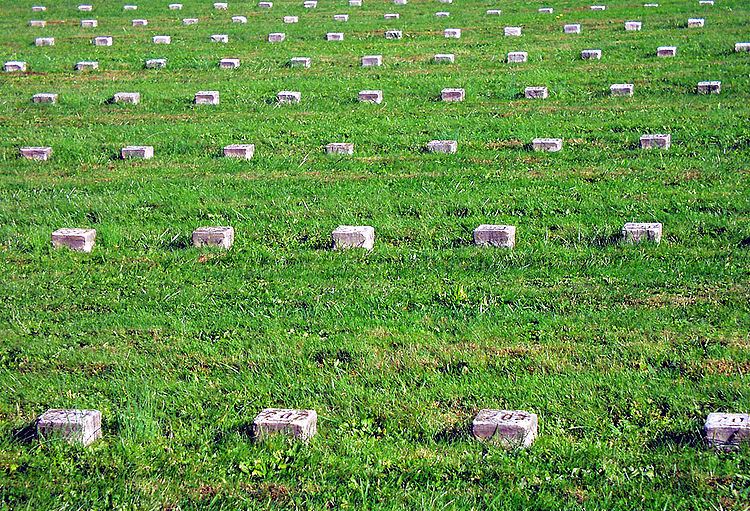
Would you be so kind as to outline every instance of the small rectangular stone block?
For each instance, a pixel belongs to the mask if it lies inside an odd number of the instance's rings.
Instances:
[[[473,232],[473,239],[476,246],[488,246],[506,248],[513,248],[515,245],[515,238],[516,230],[515,226],[504,225],[481,224]]]
[[[557,152],[561,150],[563,143],[562,139],[554,138],[535,138],[532,142],[532,146],[535,151],[550,152]]]
[[[567,24],[563,26],[564,30],[564,33],[569,34],[577,34],[581,33],[581,25],[579,24]]]
[[[367,250],[372,250],[374,246],[374,242],[375,232],[373,227],[369,226],[351,226],[343,225],[337,227],[332,233],[332,241],[334,250],[357,248],[363,248]]]
[[[231,20],[233,23],[246,24],[247,22],[247,18],[244,16],[232,16]]]
[[[154,150],[153,146],[127,146],[121,149],[121,157],[124,159],[134,158],[139,159],[152,159],[154,155]]]
[[[80,27],[83,28],[94,28],[98,27],[98,21],[93,19],[88,19],[90,20],[81,20],[80,23]]]
[[[522,27],[504,27],[504,35],[507,36],[511,36],[518,37],[522,35]]]
[[[224,34],[215,34],[210,36],[210,40],[211,42],[222,43],[228,43],[229,39],[228,35]]]
[[[455,61],[455,55],[453,54],[436,54],[434,57],[434,62],[439,63],[454,63]]]
[[[155,44],[171,44],[171,36],[159,35],[161,36],[153,36],[152,40],[154,45]]]
[[[223,149],[223,153],[225,157],[244,159],[250,160],[253,157],[255,148],[254,144],[232,144],[224,147]]]
[[[507,63],[520,63],[527,62],[528,56],[527,52],[509,52],[507,55]]]
[[[186,18],[182,20],[182,24],[185,26],[194,25],[198,23],[200,19],[194,18]],[[155,39],[154,42],[156,42]],[[165,43],[168,44],[170,43]]]
[[[64,247],[74,251],[87,252],[92,252],[95,242],[96,234],[96,229],[68,228],[62,228],[55,231],[51,235],[52,247],[56,249]]]
[[[228,8],[228,3],[222,2],[215,2],[213,5],[214,9],[219,10],[227,10]]]
[[[113,38],[110,36],[97,36],[92,39],[92,44],[96,46],[112,46],[113,42]]]
[[[655,8],[659,7],[659,4],[657,3],[648,3],[644,4],[644,7],[649,8]]]
[[[317,413],[313,410],[274,409],[270,408],[261,411],[255,418],[253,422],[253,437],[257,440],[261,440],[269,435],[278,433],[290,436],[300,440],[306,441],[316,435],[317,431]]]
[[[96,61],[81,61],[77,63],[76,62],[75,68],[77,71],[94,70],[98,69],[100,64]]]
[[[612,96],[633,96],[634,90],[634,84],[612,84],[610,87],[610,91]]]
[[[148,24],[148,20],[144,19],[135,19],[131,21],[133,27],[143,26],[147,26]]]
[[[699,5],[712,6],[714,5],[714,0],[699,0]]]
[[[602,11],[606,10],[606,6],[604,5],[592,5],[591,7],[590,5],[590,10],[595,11]]]
[[[28,159],[37,160],[48,160],[52,153],[52,147],[20,147],[20,153],[21,157]]]
[[[626,31],[640,31],[642,28],[642,22],[638,21],[625,21],[624,26]]]
[[[134,92],[119,92],[113,95],[113,102],[117,103],[140,104],[140,93]]]
[[[662,223],[645,223],[629,222],[624,224],[622,230],[622,234],[625,241],[631,243],[636,243],[644,241],[651,241],[656,243],[660,242],[662,235]]]
[[[398,30],[389,30],[385,31],[384,35],[386,39],[401,39],[403,36],[402,31]]]
[[[123,10],[130,11],[137,10],[137,5],[124,5],[123,8]]]
[[[294,23],[298,23],[298,16],[284,16],[283,21],[284,23],[289,24]]]
[[[538,9],[538,12],[541,13],[550,14],[554,12],[554,9],[550,7],[542,7]]]
[[[285,39],[285,33],[270,33],[267,38],[268,42],[274,43],[279,42],[283,42]]]
[[[206,246],[218,246],[227,250],[232,247],[234,240],[235,233],[233,227],[225,226],[204,226],[194,230],[192,234],[192,243],[194,247],[200,248]]]
[[[219,104],[219,91],[200,91],[195,94],[194,99],[194,103],[197,105],[215,105]]]
[[[382,55],[371,55],[362,57],[361,62],[361,67],[376,67],[382,65]]]
[[[55,39],[51,37],[43,37],[39,38],[35,38],[35,46],[39,47],[46,46],[54,46],[55,42]]]
[[[307,0],[303,2],[303,7],[306,8],[310,9],[318,7],[317,6],[317,1],[315,0]]]
[[[31,10],[33,11],[31,12],[43,12],[47,10],[45,6],[32,6]]]
[[[710,413],[707,418],[704,427],[704,431],[707,442],[712,447],[723,450],[729,450],[736,449],[744,441],[750,440],[750,414],[740,413]]]
[[[434,15],[439,18],[445,18],[450,17],[450,13],[448,12],[442,11],[434,13],[436,14]]]
[[[30,20],[27,24],[31,27],[38,28],[42,28],[46,27],[46,21],[44,20]]]
[[[705,19],[701,18],[690,18],[687,23],[687,27],[690,28],[699,28],[704,27],[705,23]]]
[[[69,443],[79,443],[86,447],[102,436],[101,427],[101,412],[97,410],[77,410],[49,409],[38,418],[36,426],[37,435],[41,438],[60,438]]]
[[[407,4],[407,0],[393,0],[393,3],[397,5],[405,5]]]
[[[32,103],[48,103],[52,104],[57,103],[58,98],[58,94],[52,93],[39,93],[32,96]]]
[[[525,87],[524,94],[525,98],[530,99],[544,99],[548,97],[548,91],[547,87],[539,86],[535,86],[531,87]]]
[[[457,39],[461,37],[461,29],[452,28],[448,28],[444,30],[444,37],[449,38],[455,38]]]
[[[581,51],[581,58],[584,60],[600,60],[602,56],[602,50],[598,49],[589,49]]]
[[[361,102],[367,102],[379,104],[383,102],[383,94],[382,90],[363,90],[358,93],[358,100]]]
[[[653,148],[668,149],[671,145],[671,134],[645,134],[640,137],[640,142],[641,148],[648,149]]]
[[[452,4],[454,2],[451,0],[439,0],[440,3],[448,4]]]
[[[342,22],[347,22],[349,19],[349,15],[347,14],[337,14],[333,16],[333,20],[335,21]]]
[[[145,63],[145,67],[148,69],[158,69],[165,68],[167,64],[167,63],[166,59],[148,59]]]
[[[273,3],[271,2],[263,1],[258,3],[258,7],[260,8],[264,8],[269,9],[273,7]]]
[[[356,7],[361,7],[362,5],[362,0],[349,0],[349,6]]]
[[[330,143],[326,145],[326,154],[338,154],[353,155],[354,149],[354,143],[346,143],[340,142],[338,143]]]
[[[219,61],[219,65],[220,69],[236,69],[240,67],[240,59],[234,58],[224,58]]]
[[[703,81],[698,83],[697,88],[697,93],[708,94],[720,94],[721,90],[721,81]]]
[[[383,16],[385,20],[392,20],[401,18],[399,13],[387,13],[383,15]]]
[[[301,100],[301,92],[297,91],[280,91],[277,95],[277,102],[281,104],[290,103],[299,103]]]
[[[438,153],[453,154],[457,152],[457,141],[453,140],[433,140],[427,143],[426,148],[428,152],[433,153]]]
[[[171,10],[182,10],[183,6],[183,4],[179,3],[171,3],[173,4],[169,4],[168,9]]]
[[[327,33],[326,36],[326,40],[329,41],[343,41],[344,39],[344,34],[342,33]]]
[[[488,9],[490,10],[486,10],[486,15],[501,15],[502,13],[503,12],[499,9]]]
[[[657,57],[675,57],[677,52],[677,48],[673,46],[665,46],[661,47],[657,47]]]
[[[447,102],[459,102],[464,101],[465,97],[465,89],[461,88],[446,88],[441,91],[441,100]]]
[[[737,42],[739,43],[735,43],[735,52],[750,52],[750,42]]]
[[[311,68],[311,58],[307,57],[294,57],[290,59],[290,67],[294,67]]]
[[[78,10],[82,12],[88,12],[92,11],[93,7],[92,5],[84,4],[78,6]]]
[[[536,414],[517,410],[503,410],[483,409],[475,417],[472,424],[473,435],[480,440],[493,440],[498,442],[506,448],[523,448],[531,446],[536,438],[538,429],[538,418]]]

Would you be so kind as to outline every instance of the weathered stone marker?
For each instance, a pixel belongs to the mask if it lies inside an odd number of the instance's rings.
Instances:
[[[81,20],[80,23],[80,27],[83,28],[94,28],[98,27],[98,21],[94,19],[89,19],[87,20]]]
[[[462,33],[461,29],[453,28],[448,28],[444,30],[444,37],[449,38],[457,38],[455,39],[461,38]]]
[[[358,93],[358,100],[361,102],[366,102],[380,104],[383,100],[383,94],[382,90],[363,90]]]
[[[647,241],[658,243],[660,242],[662,235],[662,223],[647,223],[629,222],[624,224],[622,231],[623,240],[628,243],[637,243]]]
[[[32,9],[31,7],[32,12],[43,12],[47,10],[46,7],[47,6],[32,6]]]
[[[167,44],[167,45],[171,44],[171,36],[161,35],[157,35],[159,36],[153,36],[152,40],[154,45],[155,44]]]
[[[93,7],[92,5],[84,4],[78,6],[78,10],[82,12],[88,12],[92,11]]]
[[[750,42],[738,42],[736,43],[735,44],[735,52],[750,52]]]
[[[384,34],[385,38],[390,40],[397,39],[401,39],[403,36],[402,31],[398,30],[386,30]]]
[[[174,4],[169,4],[168,9],[171,10],[182,10],[183,6],[183,4],[179,3],[172,3]]]
[[[29,26],[35,28],[42,28],[46,27],[46,21],[44,20],[30,20],[28,23]]]
[[[502,13],[503,12],[499,9],[488,9],[490,10],[486,10],[486,15],[501,15]]]
[[[228,8],[228,3],[222,2],[215,2],[213,5],[214,9],[219,10],[227,10]]]
[[[218,105],[220,100],[218,91],[200,91],[195,94],[194,99],[194,103],[197,105]]]
[[[687,27],[690,28],[699,28],[704,27],[705,23],[705,19],[701,18],[689,18],[687,22]]]
[[[677,48],[674,46],[663,46],[657,48],[657,57],[675,57],[677,52]]]
[[[233,144],[223,147],[223,153],[225,157],[234,158],[244,159],[248,160],[253,158],[255,148],[254,144]]]
[[[704,431],[706,439],[709,445],[717,449],[726,451],[737,449],[741,443],[750,439],[750,414],[738,413],[710,413],[707,418],[704,427]]]
[[[301,100],[301,92],[297,91],[280,91],[277,95],[277,103],[282,104],[299,103]]]
[[[112,46],[113,42],[113,38],[110,36],[97,36],[92,39],[92,44],[96,46]]]
[[[273,3],[268,1],[262,1],[258,3],[258,7],[261,8],[269,9],[273,7]]]
[[[446,88],[441,90],[441,100],[447,102],[459,102],[464,101],[465,97],[465,89],[461,88]]]
[[[565,24],[563,28],[564,33],[569,34],[580,34],[581,32],[581,25],[579,24]]]
[[[306,441],[316,435],[317,431],[317,413],[313,410],[274,409],[270,408],[261,411],[254,419],[252,429],[254,438],[259,441],[272,434],[278,433],[290,436],[300,440]]]
[[[194,230],[192,234],[192,243],[194,247],[200,248],[206,246],[218,246],[227,250],[232,247],[234,240],[235,233],[233,227],[225,226],[204,226]]]
[[[299,18],[297,17],[299,16],[284,16],[283,18],[283,22],[287,24],[298,23]]]
[[[307,0],[303,2],[303,6],[304,8],[313,9],[317,7],[317,0]]]
[[[344,34],[342,33],[335,33],[331,32],[333,33],[327,33],[326,36],[326,40],[329,41],[343,41],[344,39]]]
[[[382,65],[382,55],[371,55],[362,57],[361,62],[361,67],[376,67]]]
[[[102,437],[101,426],[101,412],[96,410],[50,409],[39,417],[36,424],[37,435],[41,438],[46,439],[59,438],[69,443],[77,443],[87,446]]]
[[[268,42],[272,43],[283,42],[285,39],[285,33],[270,33],[267,38]]]
[[[535,151],[550,152],[557,152],[561,150],[563,143],[562,139],[554,138],[535,138],[532,142],[532,146]]]
[[[113,95],[113,103],[117,103],[140,104],[140,93],[124,92],[119,92]]]
[[[55,38],[49,37],[41,37],[35,39],[35,46],[39,47],[48,46],[54,46],[55,44]]]
[[[99,63],[96,61],[81,61],[75,64],[75,70],[80,71],[95,70],[99,69]]]
[[[584,60],[600,60],[602,56],[602,50],[598,49],[588,49],[581,52],[581,58]]]
[[[539,13],[548,14],[552,14],[554,11],[554,9],[550,7],[542,7],[537,9]]]
[[[148,25],[148,20],[144,19],[132,19],[131,23],[133,27],[146,26]]]
[[[150,59],[146,60],[145,65],[146,69],[158,69],[165,68],[167,64],[167,60],[162,58],[155,59]]]
[[[219,61],[219,65],[220,69],[236,69],[240,67],[240,59],[234,58],[224,58]]]
[[[39,160],[46,161],[51,157],[52,151],[52,147],[21,147],[19,150],[20,156],[26,159]]]
[[[476,246],[488,246],[506,248],[514,248],[515,244],[515,240],[516,230],[515,226],[505,225],[481,224],[473,232],[473,239]]]
[[[407,4],[407,0],[393,0],[393,3],[397,5],[405,5]]]
[[[51,242],[54,249],[67,248],[74,251],[86,252],[88,253],[92,251],[95,243],[96,233],[96,229],[74,228],[62,228],[55,231],[51,234]]]
[[[721,81],[700,81],[697,86],[697,92],[703,94],[720,94],[721,90]]]
[[[520,37],[522,34],[522,27],[504,27],[504,35],[507,36]]]
[[[640,31],[642,28],[642,22],[638,21],[626,21],[624,25],[626,31]]]
[[[590,6],[590,9],[594,11],[602,11],[606,10],[606,6],[604,5],[594,5]]]
[[[295,67],[310,68],[311,64],[311,57],[292,57],[289,62],[290,67]]]
[[[517,410],[503,410],[483,409],[475,417],[472,424],[472,432],[476,439],[483,440],[496,441],[506,448],[525,448],[531,446],[536,438],[538,430],[538,418],[536,414]]]
[[[54,93],[39,93],[32,96],[32,103],[44,103],[53,104],[57,103],[58,98],[58,94]]]
[[[198,23],[200,21],[196,18],[186,18],[182,20],[182,24],[185,26],[194,25]]]
[[[334,21],[343,22],[348,22],[349,18],[349,14],[336,14],[332,17]]]
[[[154,155],[154,150],[153,146],[126,146],[121,149],[121,159],[152,159]]]
[[[393,20],[401,18],[399,13],[385,13],[383,16],[385,20]]]
[[[367,250],[372,250],[374,246],[375,232],[374,228],[370,226],[358,226],[340,225],[332,233],[332,244],[334,250],[357,248],[363,248]]]
[[[531,87],[526,87],[524,90],[524,94],[525,98],[530,99],[546,99],[548,96],[548,91],[547,87],[541,86],[533,86]]]
[[[453,140],[432,140],[426,145],[426,150],[431,153],[438,153],[453,154],[457,152],[457,141]]]
[[[612,84],[610,87],[610,92],[612,96],[633,96],[634,90],[634,84]]]
[[[699,0],[699,5],[712,6],[714,5],[714,0]]]
[[[349,6],[354,7],[361,7],[362,5],[362,0],[349,0]]]
[[[246,24],[247,22],[247,17],[237,15],[239,16],[232,16],[231,20],[233,23]]]
[[[450,13],[445,11],[435,12],[435,16],[439,18],[445,18],[450,17]]]
[[[640,137],[640,142],[641,148],[646,149],[657,148],[662,149],[666,149],[670,148],[671,144],[671,134],[645,134]]]
[[[454,63],[455,61],[455,55],[453,54],[436,54],[434,57],[434,62],[439,63]]]
[[[214,34],[210,36],[210,40],[211,42],[222,43],[227,43],[229,42],[229,38],[227,34]]]
[[[124,5],[123,8],[123,10],[129,11],[133,11],[138,9],[138,6],[136,5]]]
[[[331,143],[327,144],[325,149],[327,154],[336,154],[353,155],[354,149],[354,143],[349,143],[340,142],[336,143]]]
[[[507,63],[520,63],[527,62],[528,58],[528,52],[509,52],[507,55]]]

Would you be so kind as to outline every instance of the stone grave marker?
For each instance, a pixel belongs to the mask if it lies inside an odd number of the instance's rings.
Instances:
[[[486,10],[486,15],[491,15],[489,16],[497,15],[501,15],[502,13],[503,12],[499,9],[488,9],[490,10]]]
[[[294,57],[290,59],[290,67],[294,67],[311,68],[311,57]]]
[[[735,44],[735,52],[750,52],[750,42],[738,42],[736,43]]]
[[[361,102],[366,102],[378,104],[382,103],[383,99],[383,94],[382,90],[363,90],[358,93],[358,100]]]
[[[222,58],[219,62],[219,69],[238,69],[240,66],[240,59],[236,58]]]
[[[47,10],[45,6],[32,6],[31,10],[33,11],[31,12],[43,12]]]
[[[197,105],[218,105],[220,101],[219,95],[219,91],[200,91],[195,94],[194,99],[194,103]]]
[[[515,51],[517,52],[509,52],[507,55],[507,63],[520,63],[527,62],[528,58],[527,52]]]
[[[254,156],[254,152],[255,148],[254,144],[231,144],[223,147],[223,153],[225,157],[234,158],[244,159],[249,160]]]
[[[435,16],[439,18],[445,18],[450,17],[450,13],[445,11],[435,12]]]
[[[361,67],[376,67],[382,65],[382,55],[371,55],[367,56],[363,56],[361,60]]]
[[[149,59],[145,61],[145,67],[148,69],[158,69],[165,68],[167,64],[167,60],[162,58],[157,58],[153,59]]]
[[[547,87],[541,86],[534,86],[530,87],[525,87],[524,94],[525,98],[530,99],[546,99],[548,96],[548,91]]]
[[[461,88],[444,88],[441,92],[441,100],[445,102],[460,102],[464,101],[465,97],[465,89]]]
[[[98,21],[94,19],[90,19],[88,20],[81,20],[80,23],[80,27],[83,28],[94,28],[98,27]]]
[[[144,19],[132,19],[131,23],[133,27],[146,26],[148,25],[148,20]]]
[[[229,39],[228,35],[224,34],[214,34],[210,36],[210,40],[211,42],[220,43],[228,43]]]
[[[46,161],[51,157],[52,151],[52,147],[21,147],[19,151],[22,158],[34,160]]]
[[[182,20],[182,24],[185,26],[194,25],[198,23],[200,21],[196,18],[186,18]],[[168,44],[170,43],[165,43]]]
[[[153,146],[126,146],[121,149],[121,159],[152,159],[154,155],[154,150]]]
[[[579,24],[565,24],[563,28],[564,29],[564,33],[569,34],[580,34],[581,32],[581,25]]]
[[[604,5],[592,5],[591,7],[590,5],[590,10],[595,11],[602,11],[606,10],[606,6]]]
[[[562,139],[556,138],[535,138],[532,142],[532,146],[534,151],[549,152],[556,152],[561,151],[563,143]]]
[[[707,442],[710,446],[720,450],[728,451],[737,449],[741,443],[750,439],[750,414],[740,413],[710,413],[707,418],[704,427],[704,431]]]
[[[334,21],[343,22],[348,22],[349,19],[349,15],[347,14],[335,14],[333,17]]]
[[[697,92],[703,94],[720,94],[721,90],[721,81],[700,81],[697,86]]]
[[[49,37],[41,37],[35,39],[35,46],[39,47],[48,46],[54,46],[55,42],[55,38]]]
[[[455,39],[461,38],[461,29],[452,28],[448,28],[444,30],[444,37],[449,38],[457,38]]]
[[[640,142],[641,148],[646,149],[657,148],[662,149],[666,149],[670,148],[671,144],[671,134],[645,134],[640,137]]]
[[[271,2],[266,1],[262,1],[258,3],[258,7],[260,8],[269,9],[273,7],[273,3]]]
[[[90,253],[93,249],[95,243],[96,233],[96,229],[76,228],[63,228],[55,230],[51,235],[51,241],[53,248],[57,249],[62,248],[66,248],[75,251]]]
[[[267,38],[268,42],[272,43],[283,42],[285,39],[285,33],[270,33]]]
[[[530,447],[536,438],[538,430],[538,418],[536,414],[517,410],[504,410],[482,409],[475,417],[472,424],[472,431],[475,438],[486,441],[495,441],[506,448],[525,448]]]
[[[171,3],[173,4],[169,4],[168,9],[171,10],[182,10],[183,6],[183,4],[179,3]]]
[[[539,13],[548,14],[552,14],[554,11],[555,10],[551,7],[542,7],[537,9]]]
[[[114,103],[123,103],[132,104],[136,105],[140,103],[140,93],[134,92],[119,92],[115,93],[112,99]]]
[[[300,440],[307,441],[317,434],[317,413],[313,410],[304,410],[282,409],[269,408],[263,410],[254,418],[252,431],[254,438],[258,441],[272,434],[280,433]]]
[[[232,16],[231,21],[234,23],[245,24],[247,23],[247,19],[245,16],[241,16],[237,15],[239,16]]]
[[[504,35],[507,36],[520,37],[522,34],[522,27],[513,27],[507,26],[509,27],[504,27]]]
[[[383,16],[385,20],[392,20],[401,18],[399,13],[385,13]]]
[[[92,44],[96,46],[112,46],[113,44],[113,37],[109,36],[97,36],[92,39]]]
[[[80,71],[96,70],[99,69],[99,63],[96,61],[79,61],[75,66],[75,70]]]
[[[138,9],[137,5],[124,5],[123,8],[123,10],[128,11],[133,11]]]
[[[626,21],[624,25],[626,31],[640,31],[642,28],[642,22],[638,21]]]
[[[455,55],[453,54],[436,54],[434,57],[434,62],[437,63],[454,63],[455,61]]]
[[[516,230],[515,226],[504,225],[481,224],[473,232],[473,239],[476,246],[486,246],[506,248],[514,248],[515,244],[515,238]]]
[[[349,6],[354,7],[361,7],[362,5],[362,0],[349,0]]]
[[[581,59],[586,60],[600,60],[602,56],[602,50],[598,49],[588,49],[581,52]]]
[[[384,34],[386,39],[401,39],[403,36],[402,31],[398,30],[386,30]]]
[[[46,21],[44,20],[30,20],[27,24],[31,27],[38,28],[42,28],[46,27]]]
[[[657,57],[675,57],[677,52],[677,48],[674,46],[663,46],[657,48]]]
[[[58,98],[58,94],[52,93],[39,93],[32,96],[32,102],[39,104],[53,104],[57,103]]]
[[[317,7],[317,1],[315,0],[307,0],[303,2],[303,7],[309,9],[313,9]]]
[[[690,28],[700,28],[704,27],[705,23],[705,19],[701,18],[690,18],[687,23],[687,27]]]
[[[82,4],[78,6],[78,10],[82,12],[90,12],[93,10],[93,6],[88,4]]]
[[[301,92],[297,91],[280,91],[277,95],[277,102],[280,104],[295,103],[299,103],[301,100]]]
[[[158,35],[152,37],[153,44],[164,44],[168,45],[171,44],[171,36],[162,35]]]
[[[336,143],[331,143],[327,144],[325,149],[327,154],[334,154],[353,155],[354,149],[354,143],[349,143],[340,142]]]
[[[228,3],[222,2],[215,2],[213,5],[214,9],[219,10],[227,10],[228,8]]]
[[[200,248],[206,246],[217,246],[227,250],[231,248],[233,244],[235,235],[234,228],[227,226],[204,226],[194,230],[192,234],[192,243],[194,247]]]
[[[647,223],[629,222],[624,224],[622,231],[622,235],[625,242],[632,243],[637,243],[645,241],[649,241],[659,243],[662,236],[662,223]]]
[[[612,96],[633,96],[634,90],[634,84],[612,84],[610,87],[610,92]]]
[[[332,233],[332,242],[334,250],[357,248],[363,248],[367,250],[372,250],[374,246],[374,242],[375,232],[373,227],[369,226],[358,226],[340,225]]]
[[[298,16],[284,16],[283,21],[284,23],[289,24],[294,23],[298,23]]]
[[[36,424],[37,435],[44,439],[58,438],[70,443],[77,443],[87,447],[102,436],[101,427],[101,412],[97,410],[50,409],[39,417]]]
[[[457,141],[453,140],[432,140],[426,145],[426,150],[431,153],[438,153],[453,154],[457,152]]]
[[[326,40],[329,41],[343,41],[344,39],[344,34],[342,33],[336,33],[332,32],[326,34]]]

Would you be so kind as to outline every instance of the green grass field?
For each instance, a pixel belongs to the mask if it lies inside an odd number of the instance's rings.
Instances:
[[[211,0],[183,0],[183,11],[168,11],[169,0],[93,0],[94,12],[78,13],[79,0],[39,0],[47,12],[31,13],[32,2],[4,0],[0,9],[0,60],[26,60],[27,73],[0,73],[0,509],[66,509],[354,509],[745,510],[750,508],[750,448],[717,454],[703,442],[702,426],[709,411],[750,412],[750,53],[734,53],[734,43],[750,40],[750,4],[745,0],[717,0],[714,6],[698,6],[698,0],[658,0],[659,8],[643,8],[643,0],[456,1],[412,0],[405,6],[374,0],[350,8],[345,0],[320,0],[317,9],[303,9],[301,0],[275,0],[272,10],[258,9],[255,1],[229,0],[228,11],[214,11]],[[539,414],[539,439],[526,451],[507,451],[471,438],[471,419],[482,408],[524,409]],[[48,408],[101,409],[104,438],[88,448],[28,437],[35,419]],[[249,436],[252,419],[265,407],[311,408],[319,412],[318,435],[306,444],[279,437],[258,444]],[[330,232],[339,224],[374,225],[377,241],[373,252],[330,250]],[[99,234],[92,254],[51,249],[50,232],[61,227],[91,227]],[[482,223],[516,225],[518,242],[513,250],[476,248],[471,231]],[[190,232],[201,225],[233,225],[237,236],[231,251],[192,249]],[[620,227],[627,221],[663,222],[662,243],[619,244]],[[668,151],[642,151],[637,142],[644,133],[671,133],[673,144]],[[255,143],[255,158],[242,162],[220,157],[224,144]],[[530,151],[535,136],[564,138],[564,149],[555,155]],[[147,161],[118,159],[125,145],[154,145],[156,157]],[[424,154],[423,147],[432,139],[457,139],[456,155]],[[54,153],[46,163],[18,158],[21,146],[52,146]],[[326,143],[354,142],[352,157],[326,156]],[[220,90],[219,106],[192,105],[199,90]],[[275,94],[283,89],[302,92],[300,105],[276,105]],[[383,89],[381,106],[356,102],[361,89]],[[466,88],[464,103],[439,102],[444,87]],[[119,91],[142,93],[141,105],[109,104]],[[634,98],[609,97],[612,83],[635,83]],[[547,100],[523,100],[524,86],[548,85]],[[722,80],[721,95],[696,95],[701,80]],[[32,105],[32,94],[59,92],[57,105]],[[361,56],[382,53],[383,67],[361,68]],[[508,51],[528,51],[528,63],[504,63]],[[79,60],[99,60],[99,71],[73,72]],[[677,58],[656,58],[657,46],[677,45]],[[287,67],[294,56],[312,57],[311,69]],[[601,61],[582,61],[580,50],[603,49]],[[167,58],[167,69],[144,70],[148,58]],[[242,59],[238,70],[217,69],[225,56]],[[455,53],[456,64],[433,64],[435,53]],[[93,47],[92,36],[113,35],[113,47]],[[523,37],[503,37],[503,26],[524,26]],[[564,23],[582,23],[582,34],[563,35]],[[642,20],[642,32],[625,32],[625,20]],[[385,29],[403,29],[403,40],[384,40]],[[444,28],[462,28],[461,40],[443,38]],[[267,33],[286,32],[286,42],[270,45]],[[34,47],[34,38],[56,37],[53,47]],[[690,17],[705,17],[705,28],[685,28]],[[151,44],[153,35],[171,35],[171,46]],[[325,42],[330,31],[344,31],[344,42]],[[99,28],[80,29],[79,19],[98,19]],[[229,34],[229,44],[210,43],[211,34]],[[46,29],[26,26],[30,19],[47,19]],[[299,15],[299,24],[282,24],[284,15]],[[130,27],[133,18],[148,18],[147,27]],[[248,24],[230,23],[233,15],[247,15]],[[332,21],[337,13],[351,14],[348,23]],[[607,3],[606,12],[590,11],[593,3]],[[387,12],[401,12],[400,20],[383,20]],[[200,17],[198,25],[182,26],[187,17]]]

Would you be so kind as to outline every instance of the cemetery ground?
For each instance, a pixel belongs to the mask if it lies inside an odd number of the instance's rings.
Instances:
[[[30,2],[3,2],[0,13],[2,59],[27,61],[28,71],[0,76],[0,509],[749,509],[750,447],[720,453],[706,446],[701,427],[710,411],[750,412],[750,53],[734,52],[734,43],[750,40],[750,5],[745,1],[660,0],[659,8],[645,8],[640,0],[608,0],[606,11],[591,11],[586,1],[515,2],[410,0],[405,6],[374,0],[350,8],[345,0],[320,0],[316,9],[303,9],[301,0],[274,0],[273,9],[259,9],[254,2],[230,0],[228,11],[214,10],[210,1],[184,0],[182,11],[167,10],[168,0],[137,0],[138,11],[123,11],[121,1],[95,0],[93,12],[77,12],[75,0],[41,2],[48,11],[33,14]],[[526,410],[539,415],[539,437],[528,450],[509,450],[472,438],[470,421],[483,408]],[[87,447],[32,436],[34,420],[49,408],[100,409],[103,438]],[[267,407],[315,409],[319,433],[307,443],[276,435],[258,443],[249,432],[256,413]],[[331,251],[331,232],[340,224],[374,226],[374,250]],[[96,244],[91,254],[52,249],[49,233],[61,227],[96,228]],[[516,225],[515,249],[479,248],[472,243],[472,229],[481,224]],[[206,224],[234,226],[235,242],[230,250],[191,247],[191,231]],[[622,244],[619,230],[628,221],[663,223],[662,243]],[[671,133],[669,150],[640,150],[640,135]],[[119,151],[130,144],[154,146],[152,160],[122,160]],[[221,157],[224,145],[256,144],[251,161]],[[539,136],[564,139],[558,153],[532,152],[531,141]],[[428,154],[423,149],[430,140],[458,140],[457,154]],[[48,162],[18,158],[21,146],[52,146]],[[196,91],[220,91],[219,105],[193,105]],[[354,154],[326,155],[324,147],[333,141],[354,143]],[[383,90],[382,104],[358,103],[359,90]],[[721,94],[696,94],[697,82],[721,80]],[[443,88],[465,88],[463,102],[440,102]],[[140,92],[138,105],[110,103],[117,92]],[[634,83],[634,97],[611,97],[609,86]],[[45,91],[59,94],[58,104],[32,104],[31,96]],[[278,105],[277,92],[301,91],[301,103]],[[548,86],[548,99],[524,99],[527,86]],[[382,67],[359,67],[364,55],[383,55]],[[656,58],[658,46],[677,46],[676,58]],[[74,72],[81,60],[98,60],[99,70]],[[149,58],[167,58],[165,69],[143,69]],[[219,69],[221,58],[240,58],[239,69]],[[528,62],[504,62],[512,51],[528,52]],[[113,46],[93,47],[92,37],[112,35]],[[503,37],[504,26],[523,26],[522,37]],[[585,49],[602,49],[602,60],[581,60]],[[311,57],[311,67],[288,67],[290,58]],[[435,64],[436,53],[455,53],[455,63]],[[625,20],[643,21],[641,32],[624,32]],[[34,47],[35,37],[55,37],[55,46]],[[563,34],[564,23],[581,23],[581,34]],[[461,39],[444,38],[444,28],[461,28]],[[326,32],[344,32],[343,42],[325,41]],[[272,31],[287,34],[280,44],[265,41]],[[691,17],[706,18],[703,28],[686,28]],[[80,28],[79,19],[98,19],[98,28]],[[171,45],[152,44],[156,35],[171,35]],[[228,34],[228,44],[209,41],[212,34]],[[403,39],[384,39],[390,29],[403,31]],[[47,19],[46,28],[28,27],[31,19]],[[282,24],[285,15],[299,15],[298,24]],[[231,23],[232,15],[247,15],[247,24]],[[334,22],[333,14],[349,14],[349,22]]]

